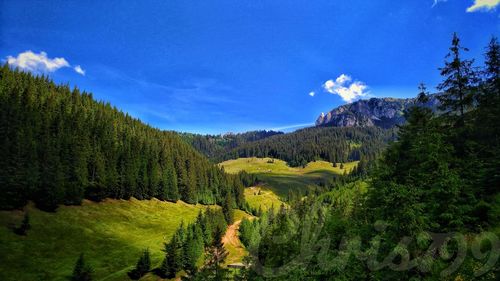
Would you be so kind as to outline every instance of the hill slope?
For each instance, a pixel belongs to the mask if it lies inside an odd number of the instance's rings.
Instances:
[[[164,257],[163,243],[168,242],[182,221],[189,223],[194,221],[200,210],[204,210],[207,206],[186,204],[180,201],[177,203],[163,202],[156,199],[148,200],[117,200],[107,199],[100,203],[84,201],[82,206],[61,206],[56,213],[43,212],[30,205],[26,207],[31,219],[31,228],[26,237],[16,235],[8,227],[12,224],[18,225],[22,219],[22,211],[0,211],[0,253],[0,280],[15,280],[19,281],[40,280],[66,280],[71,274],[77,258],[83,252],[95,271],[94,280],[128,280],[127,273],[135,264],[143,249],[150,248],[153,266],[157,266]]]
[[[284,134],[281,132],[261,130],[263,131],[251,131],[243,133],[236,133],[238,134],[229,133],[217,135],[205,135],[186,133],[180,133],[181,138],[191,145],[198,151],[206,156],[215,162],[220,162],[229,151],[244,144],[260,140],[276,135]]]
[[[225,156],[225,160],[249,157],[268,157],[280,159],[287,162],[291,167],[304,166],[309,162],[321,159],[330,162],[346,162],[363,160],[368,161],[375,159],[380,152],[386,147],[387,143],[395,138],[396,134],[396,129],[382,129],[377,127],[361,128],[312,127],[296,131],[292,133],[272,136],[255,142],[247,143],[236,148],[231,151]]]
[[[190,146],[181,140],[176,133],[162,131],[151,127],[106,103],[95,101],[90,93],[81,92],[76,88],[72,90],[66,85],[57,85],[44,76],[38,76],[10,69],[6,63],[0,70],[0,148],[0,192],[0,209],[12,209],[21,207],[29,200],[33,200],[39,208],[52,211],[60,204],[79,204],[84,197],[97,201],[107,197],[128,199],[132,196],[139,199],[157,198],[163,200],[175,201],[181,199],[189,203],[200,203],[209,204],[220,203],[226,194],[230,194],[238,206],[243,206],[244,199],[241,184],[236,184],[237,178],[229,177]]]
[[[358,162],[351,162],[343,164],[342,170],[339,163],[335,168],[331,163],[323,161],[310,162],[303,168],[292,167],[288,166],[286,162],[280,160],[268,158],[240,158],[226,161],[219,164],[227,173],[237,173],[244,170],[248,173],[257,175],[258,179],[264,183],[266,190],[270,190],[277,195],[284,198],[291,192],[297,194],[303,194],[312,189],[327,182],[334,177],[343,175],[345,173],[351,173]],[[253,197],[251,201],[256,200]],[[259,201],[261,198],[257,198]]]

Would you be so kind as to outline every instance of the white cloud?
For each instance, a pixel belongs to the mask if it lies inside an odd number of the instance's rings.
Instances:
[[[6,59],[8,64],[15,67],[32,72],[52,72],[56,71],[61,68],[68,67],[72,67],[66,59],[61,57],[49,58],[46,52],[35,53],[30,50],[17,54],[17,57],[9,56],[8,55]],[[78,74],[84,75],[85,71],[77,64],[74,69]]]
[[[76,65],[74,68],[74,69],[77,73],[82,75],[85,76],[85,70],[82,69],[80,65]]]
[[[438,4],[442,2],[447,2],[447,0],[434,0],[434,2],[432,6],[432,8],[436,6]]]
[[[364,83],[360,81],[356,81],[352,82],[352,79],[349,75],[342,74],[334,80],[328,80],[323,84],[323,88],[328,92],[332,94],[336,94],[340,96],[345,102],[351,102],[358,98],[368,95],[367,91],[368,87]]]
[[[473,5],[467,8],[467,12],[485,11],[489,11],[494,9],[500,4],[500,0],[475,0]]]
[[[315,95],[315,93],[316,92],[312,91],[311,92],[310,91],[308,95],[312,97],[316,96]]]

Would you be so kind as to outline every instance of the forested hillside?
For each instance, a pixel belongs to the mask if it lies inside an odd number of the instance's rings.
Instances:
[[[176,201],[180,199],[190,203],[210,204],[233,201],[234,206],[244,206],[243,186],[238,176],[227,175],[179,138],[177,134],[152,128],[113,107],[107,103],[95,101],[91,94],[63,85],[57,85],[44,76],[38,76],[10,69],[6,63],[0,70],[0,209],[9,209],[23,207],[28,200],[33,200],[40,209],[54,210],[58,204],[79,204],[83,198],[100,200],[106,197],[147,199],[153,197],[163,200]]]
[[[244,144],[234,149],[225,155],[225,159],[235,159],[241,157],[268,157],[277,158],[288,162],[290,166],[303,166],[311,161],[320,159],[334,163],[343,162],[357,161],[361,160],[367,162],[374,160],[387,145],[388,142],[395,139],[397,129],[390,129],[388,130],[375,127],[369,128],[347,128],[325,127],[313,127],[295,131],[297,132],[274,136],[253,142]]]
[[[455,34],[444,65],[440,70],[443,80],[437,88],[444,93],[440,98],[442,115],[437,116],[428,108],[416,105],[406,113],[407,124],[401,127],[397,141],[391,144],[383,154],[368,184],[361,182],[346,185],[316,198],[309,197],[296,203],[292,208],[281,207],[277,213],[269,212],[258,220],[242,222],[242,240],[252,253],[249,262],[251,269],[242,273],[242,278],[249,280],[499,280],[498,255],[500,228],[500,173],[500,46],[494,37],[487,48],[485,64],[479,71],[472,60],[463,58],[466,50]],[[424,102],[428,97],[425,87],[421,86],[418,99]]]
[[[283,134],[282,132],[270,131],[263,130],[261,131],[251,131],[243,133],[238,133],[236,134],[230,133],[218,135],[205,135],[186,133],[180,133],[181,138],[193,146],[197,150],[215,162],[219,162],[223,160],[225,156],[230,150],[247,143],[267,138],[271,136]]]

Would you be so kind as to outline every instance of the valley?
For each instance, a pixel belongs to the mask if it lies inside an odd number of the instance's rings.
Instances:
[[[201,1],[195,4],[182,1],[28,1],[4,0],[0,6],[0,281],[416,281],[500,281],[500,44],[497,38],[500,0],[434,1],[387,1],[309,1],[298,5],[292,1]]]
[[[212,206],[186,204],[180,200],[176,203],[160,201],[156,199],[142,200],[132,199],[126,200],[106,199],[102,202],[84,201],[81,206],[60,206],[54,214],[38,210],[32,203],[26,206],[24,212],[30,215],[31,228],[27,237],[20,237],[12,232],[11,228],[21,223],[23,211],[0,211],[0,237],[3,242],[0,246],[0,252],[10,252],[8,257],[1,257],[0,261],[6,268],[0,274],[0,279],[16,274],[22,280],[66,280],[71,274],[74,263],[80,253],[85,253],[93,268],[95,280],[123,280],[143,249],[150,249],[152,266],[159,266],[164,256],[163,244],[168,242],[181,223],[188,224],[194,221],[199,212],[209,208],[219,208]],[[270,158],[241,158],[220,163],[227,173],[234,174],[244,171],[259,177],[260,185],[245,188],[245,198],[252,209],[266,211],[270,208],[278,209],[282,204],[287,205],[285,198],[289,191],[303,191],[314,186],[320,181],[348,173],[356,166],[356,162],[345,163],[342,170],[339,162],[336,168],[330,163],[323,161],[310,162],[306,167],[289,167],[284,161]],[[244,211],[235,210],[234,223],[230,225],[222,241],[228,253],[225,264],[241,263],[248,252],[238,239],[239,226],[242,219],[255,218]],[[140,280],[158,280],[153,274],[148,274]],[[26,255],[30,252],[44,255]]]
[[[358,161],[343,163],[337,163],[334,168],[332,163],[320,160],[308,163],[305,167],[290,167],[285,161],[271,158],[240,158],[223,162],[219,164],[226,172],[234,174],[243,171],[256,175],[258,179],[263,182],[262,189],[271,191],[279,197],[286,198],[291,191],[301,195],[309,189],[314,189],[315,186],[322,184],[333,178],[351,173],[357,165]],[[266,196],[269,198],[273,196]]]

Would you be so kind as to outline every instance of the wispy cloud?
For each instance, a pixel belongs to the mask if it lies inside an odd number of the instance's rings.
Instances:
[[[437,5],[442,2],[447,2],[447,0],[434,0],[432,7],[433,8]]]
[[[351,102],[358,98],[363,97],[368,95],[367,91],[368,87],[364,83],[360,81],[356,81],[352,82],[352,78],[348,75],[342,74],[334,80],[328,80],[323,84],[323,88],[329,93],[338,95],[346,102]]]
[[[312,97],[316,96],[315,95],[315,93],[316,92],[312,91],[311,92],[310,91],[308,95]]]
[[[313,123],[304,123],[302,124],[297,124],[287,125],[279,127],[269,129],[269,130],[278,131],[286,131],[291,129],[307,127],[312,126],[315,124]]]
[[[470,13],[470,12],[485,11],[489,11],[494,9],[500,4],[500,0],[475,0],[473,5],[469,7],[468,7],[466,11]]]
[[[80,74],[84,76],[85,74],[85,70],[82,69],[80,65],[76,65],[73,69],[79,74]]]
[[[30,50],[26,51],[18,54],[17,57],[9,56],[8,55],[6,59],[8,64],[12,66],[17,67],[23,70],[39,73],[54,72],[59,69],[67,67],[71,67],[70,63],[66,59],[62,57],[49,58],[46,52],[35,53]],[[85,75],[85,71],[78,64],[74,68],[75,72],[81,75]]]

